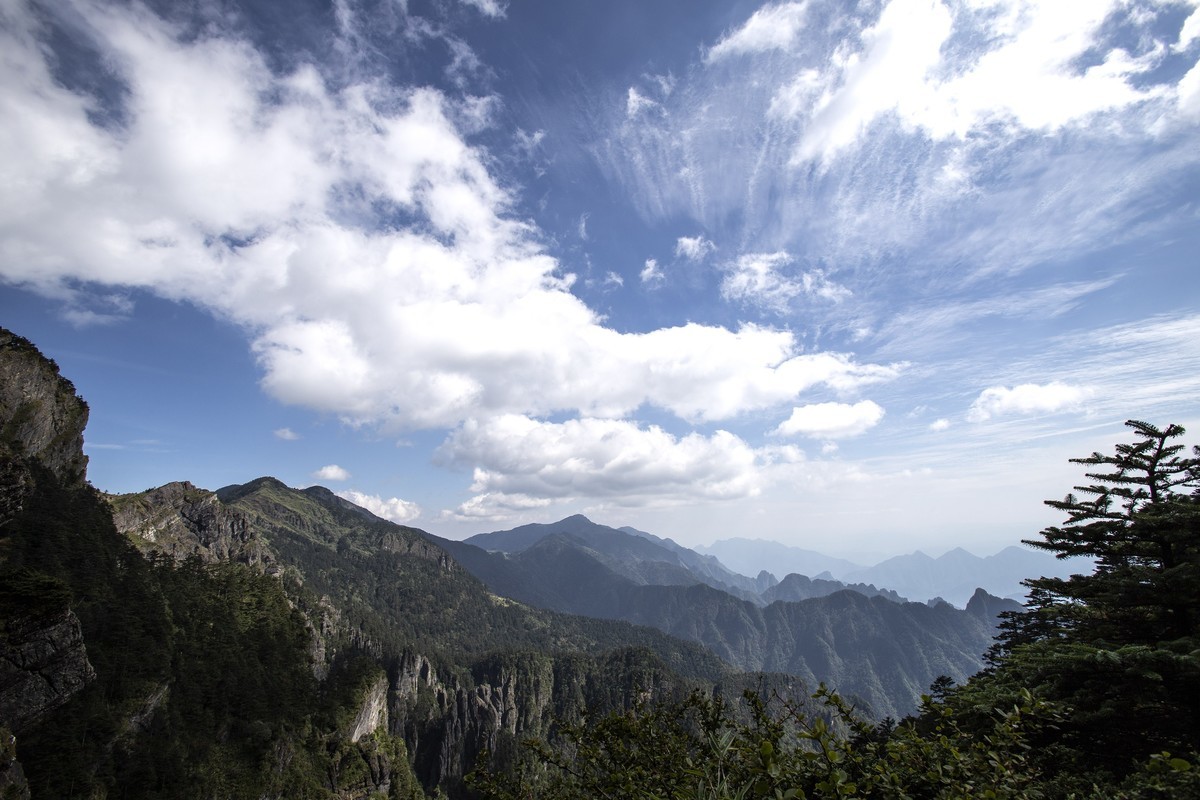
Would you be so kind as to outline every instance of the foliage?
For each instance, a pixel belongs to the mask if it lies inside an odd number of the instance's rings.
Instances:
[[[638,706],[633,713],[612,713],[586,725],[564,725],[555,744],[530,743],[536,759],[516,774],[495,774],[481,768],[473,777],[474,786],[487,797],[505,800],[520,798],[631,798],[687,800],[718,798],[839,798],[850,797],[929,798],[973,797],[1034,798],[1037,772],[1030,767],[1028,733],[1056,720],[1055,708],[1026,694],[1020,705],[993,713],[990,729],[982,736],[961,729],[950,710],[927,702],[927,712],[937,717],[931,736],[920,733],[912,720],[899,726],[874,726],[863,720],[837,694],[823,688],[814,695],[815,707],[776,697],[769,702],[751,690],[744,697],[751,721],[737,722],[738,712],[719,699],[695,694],[683,703]]]
[[[1200,457],[1183,458],[1184,446],[1173,441],[1185,431],[1175,424],[1159,429],[1142,421],[1128,422],[1138,440],[1117,446],[1113,455],[1094,454],[1074,461],[1088,466],[1092,483],[1075,488],[1078,493],[1048,504],[1069,514],[1066,524],[1047,528],[1033,545],[1062,556],[1087,555],[1097,559],[1093,574],[1028,580],[1032,598],[1026,613],[1006,621],[999,648],[993,655],[995,673],[968,690],[969,696],[1027,686],[1075,709],[1054,743],[1065,750],[1054,758],[1057,770],[1123,776],[1161,750],[1200,750],[1200,494]]]

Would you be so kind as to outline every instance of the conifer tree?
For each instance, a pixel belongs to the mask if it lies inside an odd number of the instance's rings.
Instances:
[[[1135,443],[1117,445],[1115,455],[1094,454],[1071,461],[1094,468],[1085,475],[1095,483],[1075,487],[1077,493],[1046,504],[1069,514],[1065,524],[1044,529],[1039,540],[1026,540],[1026,544],[1055,553],[1058,557],[1085,556],[1095,559],[1095,572],[1066,578],[1037,578],[1024,582],[1031,590],[1030,612],[1017,624],[1008,626],[1011,643],[1051,638],[1072,642],[1100,642],[1115,646],[1135,644],[1150,645],[1196,635],[1200,614],[1200,484],[1200,448],[1195,448],[1193,457],[1183,457],[1184,445],[1173,441],[1184,433],[1182,426],[1170,425],[1161,430],[1147,423],[1133,420],[1126,423],[1139,436]]]
[[[1066,523],[1043,530],[1041,539],[1025,542],[1061,557],[1086,556],[1095,559],[1095,572],[1063,578],[1040,577],[1024,582],[1031,590],[1026,613],[1009,616],[1002,626],[1001,644],[989,657],[1003,684],[1034,687],[1041,697],[1064,703],[1073,710],[1060,741],[1081,757],[1077,767],[1123,770],[1114,753],[1128,766],[1162,749],[1195,751],[1200,744],[1200,447],[1189,457],[1178,439],[1186,431],[1176,424],[1160,429],[1145,421],[1127,421],[1137,440],[1116,446],[1114,455],[1098,454],[1071,460],[1089,467],[1091,483],[1075,487],[1076,493],[1046,504],[1067,513]]]

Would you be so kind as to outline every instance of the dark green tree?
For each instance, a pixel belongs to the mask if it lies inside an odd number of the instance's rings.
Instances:
[[[992,673],[962,690],[952,701],[961,706],[987,704],[990,694],[1030,687],[1041,697],[1066,704],[1072,711],[1045,751],[1058,768],[1082,774],[1105,773],[1117,779],[1160,751],[1193,752],[1200,748],[1200,488],[1200,447],[1188,454],[1178,439],[1186,431],[1176,424],[1161,428],[1131,419],[1135,442],[1117,445],[1112,456],[1098,453],[1071,461],[1087,466],[1090,483],[1075,487],[1076,493],[1047,504],[1068,514],[1064,524],[1045,528],[1040,539],[1025,542],[1061,557],[1086,556],[1095,559],[1095,571],[1066,578],[1036,578],[1025,582],[1031,591],[1026,613],[1010,616],[1002,626],[1001,642],[991,655]]]
[[[1030,612],[1014,631],[1028,639],[1057,638],[1066,641],[1102,641],[1110,645],[1155,644],[1196,635],[1200,597],[1200,502],[1195,490],[1200,486],[1200,457],[1183,457],[1184,445],[1173,441],[1184,433],[1182,426],[1170,425],[1161,430],[1145,422],[1128,421],[1139,441],[1117,445],[1115,455],[1094,454],[1071,461],[1093,468],[1085,475],[1095,483],[1074,487],[1078,493],[1046,504],[1069,514],[1065,524],[1044,529],[1039,540],[1026,540],[1026,544],[1055,553],[1058,557],[1087,556],[1096,559],[1095,573],[1062,579],[1044,577],[1027,581],[1033,600]]]

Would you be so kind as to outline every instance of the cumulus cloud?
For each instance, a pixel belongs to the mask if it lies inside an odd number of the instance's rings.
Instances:
[[[420,516],[422,510],[418,504],[395,497],[385,499],[377,495],[369,495],[365,493],[353,490],[346,490],[335,493],[340,497],[363,508],[380,517],[399,524],[405,524],[414,520]]]
[[[760,8],[740,27],[722,37],[705,55],[706,62],[714,62],[734,56],[777,50],[785,50],[790,47],[803,29],[808,4],[804,2],[789,2]]]
[[[640,271],[639,276],[642,283],[649,284],[661,283],[665,277],[656,259],[650,258],[645,261],[644,268]]]
[[[323,467],[312,473],[312,477],[318,480],[337,481],[344,481],[349,479],[351,475],[347,470],[336,464],[331,464]]]
[[[298,440],[301,438],[299,434],[289,428],[285,427],[277,429],[273,432],[276,437],[285,441],[293,441]]]
[[[1054,381],[1043,385],[1030,383],[1018,385],[1011,388],[1002,386],[990,387],[982,391],[968,411],[968,419],[973,422],[984,422],[996,416],[1041,414],[1079,409],[1092,392],[1085,387]]]
[[[674,253],[678,257],[682,257],[694,262],[702,261],[707,255],[716,249],[715,244],[701,236],[693,237],[678,237]]]
[[[800,435],[822,439],[837,439],[858,436],[878,424],[884,416],[884,409],[872,401],[865,400],[854,404],[837,403],[833,402],[814,404],[794,408],[790,417],[776,428],[774,433],[787,436]]]
[[[0,166],[0,278],[71,302],[82,283],[138,288],[172,300],[190,301],[252,330],[264,390],[281,401],[335,414],[351,425],[379,425],[392,430],[447,427],[487,415],[572,413],[615,418],[650,404],[689,420],[717,420],[786,403],[820,382],[867,383],[895,375],[895,367],[859,363],[841,354],[802,354],[793,333],[747,326],[737,330],[694,324],[636,334],[619,334],[569,291],[574,278],[544,251],[538,231],[513,216],[511,196],[488,173],[486,154],[468,144],[455,124],[457,103],[433,89],[396,89],[377,82],[332,88],[311,65],[277,75],[247,42],[218,33],[189,40],[141,7],[79,5],[100,53],[125,85],[123,129],[113,131],[98,124],[97,99],[69,90],[54,79],[33,13],[19,11],[0,35],[0,147],[25,154]],[[652,283],[658,273],[648,263],[642,279]]]
[[[472,497],[451,511],[443,512],[443,517],[459,521],[478,520],[499,520],[508,519],[519,513],[548,507],[552,501],[546,498],[533,497],[519,493],[515,494],[500,492],[488,492]]]
[[[929,424],[929,431],[938,432],[946,430],[951,426],[950,420],[945,418],[940,418]]]
[[[558,423],[541,421],[518,415],[508,415],[484,421],[468,421],[451,435],[438,453],[442,462],[474,468],[472,492],[552,498],[586,497],[607,499],[633,505],[665,497],[677,500],[728,499],[758,495],[764,483],[762,468],[766,462],[797,455],[781,451],[758,452],[739,437],[721,430],[709,436],[692,433],[678,437],[656,426],[642,426],[631,421],[587,418]]]

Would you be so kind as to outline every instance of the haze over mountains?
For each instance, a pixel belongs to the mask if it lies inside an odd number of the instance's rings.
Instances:
[[[713,556],[698,554],[673,542],[631,528],[615,529],[576,515],[556,523],[532,524],[473,536],[463,542],[439,541],[464,567],[500,595],[553,610],[643,624],[700,644],[740,670],[790,673],[808,683],[826,681],[861,700],[876,714],[906,714],[935,676],[971,674],[983,666],[981,656],[994,634],[995,617],[999,612],[1020,610],[1019,604],[975,590],[964,611],[943,603],[910,603],[896,592],[865,583],[847,583],[792,574],[781,580],[763,570],[754,579],[731,571]]]
[[[1046,553],[1021,546],[1010,546],[993,555],[980,557],[958,547],[936,558],[919,551],[906,555],[899,555],[869,566],[772,541],[744,538],[729,538],[696,548],[697,552],[715,557],[731,569],[743,574],[755,574],[763,570],[792,573],[853,583],[871,584],[890,589],[910,599],[924,601],[939,598],[963,608],[978,587],[991,594],[1024,602],[1026,590],[1020,583],[1026,578],[1044,576],[1066,577],[1074,573],[1091,571],[1092,563],[1086,558],[1059,560]]]

